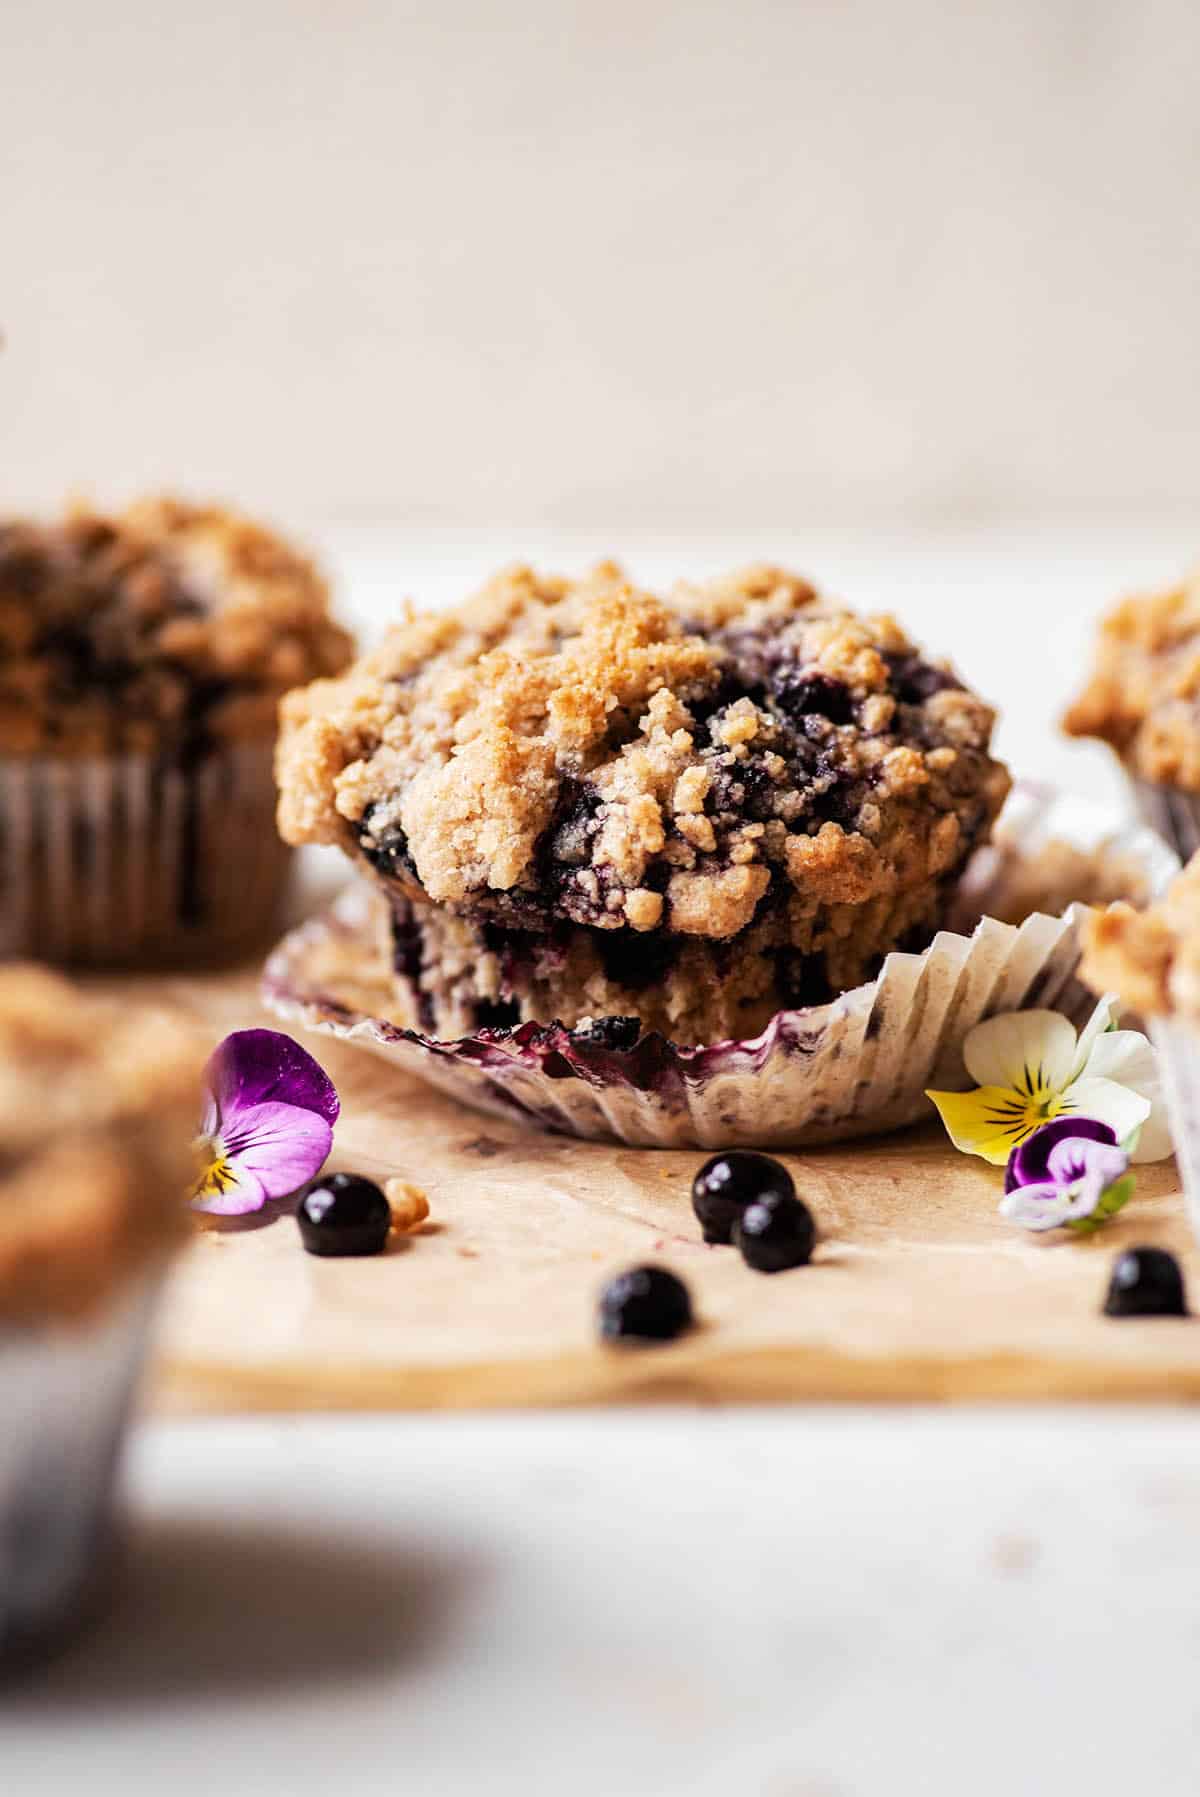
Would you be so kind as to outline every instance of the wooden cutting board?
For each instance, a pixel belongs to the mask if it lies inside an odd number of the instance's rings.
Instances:
[[[1169,1246],[1183,1257],[1200,1304],[1200,1260],[1194,1252],[1173,1163],[1140,1169],[1138,1194],[1121,1218],[1093,1237],[1032,1237],[996,1215],[1001,1175],[950,1150],[937,1124],[886,1139],[784,1157],[819,1222],[821,1242],[812,1266],[767,1278],[747,1269],[735,1250],[704,1247],[688,1199],[700,1152],[636,1150],[557,1137],[473,1113],[368,1054],[314,1036],[308,1043],[336,1081],[343,1105],[332,1164],[380,1177],[399,1172],[427,1190],[431,1222],[374,1260],[318,1260],[304,1253],[287,1205],[258,1220],[200,1229],[173,1274],[164,1308],[153,1397],[161,1408],[215,1410],[373,1409],[576,1404],[655,1398],[684,1400],[1179,1399],[1200,1396],[1200,1321],[1107,1321],[1099,1310],[1114,1253],[1133,1242]],[[609,1273],[638,1261],[663,1261],[691,1286],[700,1327],[677,1345],[638,1349],[599,1346],[595,1336],[595,1296]],[[188,1012],[213,1043],[229,1030],[264,1022],[250,971],[242,975],[137,982],[140,992]]]

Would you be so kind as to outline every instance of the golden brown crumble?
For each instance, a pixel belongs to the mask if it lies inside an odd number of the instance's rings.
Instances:
[[[1162,899],[1141,913],[1127,904],[1117,904],[1091,918],[1085,926],[1082,976],[1096,992],[1114,992],[1128,1008],[1147,1016],[1177,1013],[1200,1023],[1200,854],[1196,855],[1174,881]]]
[[[192,1144],[199,1112],[203,1058],[190,1029],[159,1011],[91,998],[56,975],[29,964],[12,963],[0,969],[0,1321],[29,1322],[84,1313],[148,1261],[164,1253],[186,1227],[188,1191],[195,1174]]]
[[[1102,620],[1088,683],[1063,720],[1067,732],[1075,736],[1100,738],[1110,744],[1134,773],[1149,781],[1200,792],[1200,577],[1200,573],[1166,591],[1124,599]]]
[[[397,1176],[385,1180],[384,1190],[392,1215],[392,1229],[398,1233],[408,1233],[415,1230],[428,1219],[430,1210],[428,1198],[423,1189],[404,1178]]]
[[[279,697],[290,687],[343,670],[352,655],[351,638],[329,617],[327,585],[310,562],[262,526],[231,511],[162,498],[144,500],[111,517],[77,506],[58,523],[0,522],[0,752],[12,755],[152,751],[189,742],[200,729],[210,738],[235,739],[273,734]]]
[[[757,567],[705,586],[681,586],[666,600],[640,590],[611,562],[576,583],[512,568],[457,611],[435,617],[411,615],[342,680],[321,682],[285,700],[279,759],[281,832],[289,842],[337,842],[401,895],[536,931],[553,918],[600,930],[671,933],[725,941],[748,927],[775,894],[798,908],[800,933],[823,908],[872,905],[900,915],[918,889],[926,903],[986,834],[1008,787],[1007,772],[987,753],[994,714],[945,668],[924,659],[892,618],[863,618],[820,599],[807,583],[778,569]]]

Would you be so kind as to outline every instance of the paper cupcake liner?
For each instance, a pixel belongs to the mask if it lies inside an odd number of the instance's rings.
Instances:
[[[291,854],[276,833],[272,743],[219,746],[188,769],[143,756],[72,758],[37,757],[0,760],[0,958],[31,957],[61,963],[184,962],[229,954],[262,938],[276,918]]]
[[[1170,1130],[1190,1221],[1194,1232],[1200,1239],[1200,1028],[1178,1018],[1162,1017],[1149,1020],[1149,1033],[1157,1051]]]
[[[119,1452],[160,1279],[156,1277],[119,1296],[100,1317],[76,1327],[0,1329],[0,1664],[11,1665],[51,1643],[82,1609],[101,1572],[111,1528],[113,1491]]]
[[[1200,795],[1135,778],[1132,783],[1138,811],[1143,820],[1163,838],[1179,857],[1181,863],[1187,863],[1200,847]]]
[[[684,1049],[651,1032],[623,1047],[620,1029],[525,1025],[441,1043],[370,1014],[371,907],[382,901],[360,887],[344,895],[330,911],[285,938],[264,970],[264,1001],[284,1020],[370,1049],[478,1109],[580,1136],[654,1147],[813,1146],[888,1131],[931,1115],[926,1088],[964,1088],[961,1046],[968,1031],[985,1016],[1035,1006],[1058,1010],[1079,1026],[1093,1010],[1096,998],[1076,977],[1082,904],[1055,916],[1036,913],[1016,927],[984,914],[970,933],[940,931],[922,954],[889,954],[877,979],[822,1006],[780,1012],[756,1038]],[[1092,805],[1025,788],[1007,806],[998,850],[987,850],[963,877],[961,903],[977,915],[1005,907],[1005,886],[1044,850],[1063,842],[1143,871],[1150,891],[1161,890],[1178,864],[1150,830],[1121,827]]]

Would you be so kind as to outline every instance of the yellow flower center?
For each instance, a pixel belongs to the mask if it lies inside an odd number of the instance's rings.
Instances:
[[[1013,1088],[984,1106],[983,1114],[985,1121],[1014,1146],[1022,1142],[1037,1129],[1055,1117],[1074,1108],[1063,1101],[1062,1094],[1045,1083],[1044,1070],[1040,1063],[1034,1068],[1025,1065],[1022,1076]]]
[[[216,1141],[201,1140],[197,1145],[201,1171],[192,1195],[193,1201],[220,1197],[236,1184],[236,1172]]]

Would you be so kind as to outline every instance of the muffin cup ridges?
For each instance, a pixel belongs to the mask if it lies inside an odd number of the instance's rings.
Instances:
[[[981,919],[970,931],[942,930],[921,954],[891,953],[877,979],[819,1007],[780,1012],[756,1038],[684,1049],[651,1032],[625,1046],[621,1033],[599,1024],[571,1029],[527,1023],[509,1031],[481,1031],[453,1042],[436,1041],[364,1012],[355,961],[368,968],[373,893],[354,887],[327,913],[286,937],[264,970],[264,1000],[284,1020],[366,1046],[476,1108],[584,1137],[657,1147],[810,1146],[888,1131],[932,1115],[925,1090],[966,1085],[960,1050],[969,1028],[986,1016],[1037,1005],[1058,1010],[1079,1026],[1096,1002],[1076,976],[1083,905],[1055,917],[1036,913],[1016,927],[986,915],[989,908],[1003,909],[1007,856],[987,853],[963,880],[961,901]],[[1119,828],[1094,805],[1025,788],[1010,804],[1003,827],[1027,858],[1063,839],[1138,865],[1156,892],[1178,865],[1150,830]],[[331,979],[328,969],[341,961],[348,977]]]
[[[0,758],[0,958],[25,957],[75,964],[177,963],[226,957],[263,939],[277,915],[292,854],[276,834],[272,741],[217,745],[186,767],[141,755],[85,758]]]
[[[103,1573],[111,1533],[114,1486],[120,1448],[162,1276],[158,1271],[118,1292],[102,1312],[78,1325],[0,1327],[0,1671],[15,1665],[52,1644],[83,1609]]]

